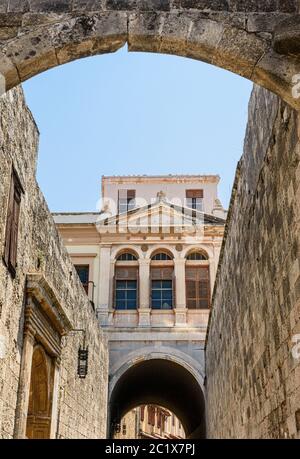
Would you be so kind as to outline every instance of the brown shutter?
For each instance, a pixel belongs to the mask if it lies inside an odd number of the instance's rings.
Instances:
[[[156,268],[152,267],[151,270],[151,279],[154,280],[160,280],[161,278],[161,268]]]
[[[186,198],[203,198],[204,194],[203,190],[199,189],[197,190],[186,190]]]
[[[136,195],[136,190],[127,190],[127,199],[135,199]]]
[[[201,267],[199,271],[199,279],[198,283],[199,293],[199,305],[200,309],[208,309],[210,306],[210,285],[209,272],[209,268],[207,267]]]
[[[148,405],[148,424],[152,426],[155,426],[155,407],[154,407],[150,405],[149,407]]]
[[[138,267],[132,267],[124,266],[126,267],[118,266],[117,266],[115,271],[115,275],[117,279],[122,280],[137,280],[138,276]]]
[[[196,286],[197,284],[195,280],[192,280],[186,279],[186,298],[187,308],[191,309],[195,309],[197,305],[197,290]]]
[[[157,427],[160,428],[161,428],[162,422],[162,413],[160,408],[157,408]]]
[[[140,408],[141,419],[142,423],[144,421],[145,409],[145,405],[142,405]]]
[[[10,187],[7,210],[6,227],[5,239],[4,260],[7,266],[9,262],[10,247],[11,239],[12,225],[14,210],[14,196],[15,190],[13,177],[11,178]]]
[[[13,215],[11,229],[10,253],[9,259],[9,263],[11,267],[14,271],[16,269],[17,261],[17,257],[18,235],[19,217],[20,209],[20,205],[21,199],[19,193],[15,190],[14,196]]]

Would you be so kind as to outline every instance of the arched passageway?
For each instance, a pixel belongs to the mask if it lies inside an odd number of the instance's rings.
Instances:
[[[152,404],[163,406],[173,412],[181,421],[188,438],[205,438],[205,402],[203,393],[199,383],[191,372],[179,364],[169,360],[159,359],[150,359],[135,364],[122,374],[115,385],[110,398],[110,411],[109,415],[110,423],[110,435],[113,436],[113,426],[129,411],[133,408],[139,405]]]

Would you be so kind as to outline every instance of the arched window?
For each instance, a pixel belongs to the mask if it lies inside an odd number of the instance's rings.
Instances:
[[[174,290],[175,286],[174,275],[174,269],[172,257],[169,253],[161,251],[154,254],[151,259],[151,305],[152,309],[167,310],[173,308],[174,304]]]
[[[192,309],[210,309],[210,299],[211,295],[210,288],[210,277],[208,259],[207,255],[200,251],[194,251],[189,253],[186,258],[187,262],[186,267],[186,304],[187,308]],[[207,263],[201,263],[197,264],[196,261],[202,262],[207,260]],[[194,263],[189,263],[191,261]]]
[[[117,257],[115,269],[114,290],[114,308],[117,310],[136,310],[138,306],[138,267],[137,256],[131,252],[124,252]]]
[[[193,251],[187,255],[186,259],[190,261],[204,261],[208,260],[208,259],[207,255],[201,252],[197,251]]]
[[[172,258],[168,253],[164,252],[158,252],[152,256],[151,260],[156,261],[163,261],[172,260]]]
[[[130,252],[125,252],[123,253],[117,257],[117,261],[137,261],[137,256],[134,254]]]

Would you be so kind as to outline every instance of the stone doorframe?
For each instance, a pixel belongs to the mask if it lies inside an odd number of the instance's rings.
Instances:
[[[42,274],[28,274],[25,293],[26,297],[25,315],[23,348],[22,353],[19,385],[15,424],[14,438],[26,438],[26,430],[29,402],[32,362],[34,349],[37,345],[42,347],[49,356],[53,359],[54,367],[53,392],[51,414],[50,438],[55,438],[56,434],[58,401],[58,391],[61,350],[61,338],[69,332],[72,328],[71,322],[64,311],[55,294],[45,278]]]

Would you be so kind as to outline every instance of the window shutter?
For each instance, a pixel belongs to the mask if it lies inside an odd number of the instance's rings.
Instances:
[[[159,268],[151,268],[151,276],[152,280],[160,280],[161,278],[161,269]]]
[[[118,266],[116,269],[116,278],[120,280],[127,280],[125,279],[133,280],[137,280],[138,274],[138,268],[136,267],[124,267]]]
[[[197,305],[197,292],[196,285],[197,285],[195,280],[192,280],[186,279],[186,297],[187,307],[191,309],[195,309]]]
[[[186,190],[186,198],[202,198],[204,197],[204,193],[203,190],[199,189],[197,190]]]
[[[19,219],[20,207],[20,203],[21,199],[20,196],[16,190],[14,196],[13,215],[11,229],[10,253],[9,262],[10,265],[13,270],[17,269],[16,268],[17,262],[17,256],[18,234]]]
[[[158,408],[157,411],[157,427],[160,428],[161,428],[162,422],[162,413],[160,408]]]
[[[191,309],[208,309],[210,306],[210,288],[209,271],[209,267],[186,267],[186,297],[187,307]]]
[[[127,199],[135,199],[136,195],[136,191],[134,190],[127,190]]]
[[[145,409],[145,405],[142,405],[140,409],[141,416],[141,420],[142,422],[144,421]]]
[[[6,264],[7,266],[9,262],[10,246],[11,239],[12,225],[14,209],[14,182],[13,178],[11,179],[9,195],[7,212],[6,227],[5,241],[4,258]]]
[[[209,272],[209,268],[207,267],[202,267],[204,268],[200,268],[199,277],[199,305],[200,309],[208,309],[210,306],[210,285]]]

